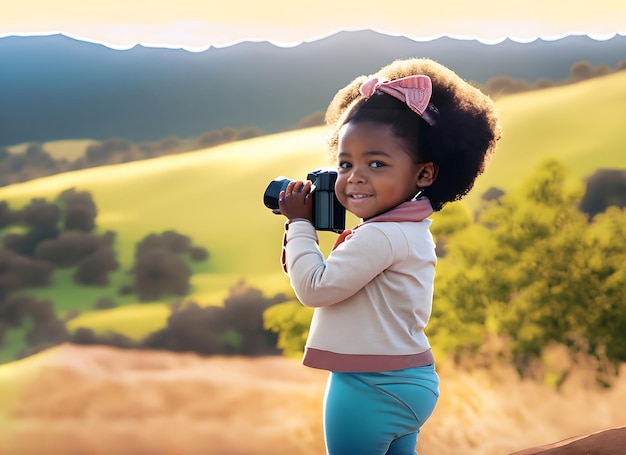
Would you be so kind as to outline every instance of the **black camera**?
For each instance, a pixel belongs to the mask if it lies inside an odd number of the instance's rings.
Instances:
[[[334,189],[337,176],[337,172],[333,170],[325,170],[320,169],[309,172],[306,179],[311,181],[315,187],[312,193],[313,205],[313,218],[312,222],[315,229],[322,231],[330,231],[341,233],[345,228],[345,209],[339,202],[336,197]],[[275,210],[279,208],[278,200],[281,191],[284,191],[291,180],[281,176],[271,181],[264,193],[264,203],[266,207]]]

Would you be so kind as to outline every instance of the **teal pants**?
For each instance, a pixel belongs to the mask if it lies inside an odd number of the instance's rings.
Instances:
[[[433,365],[402,370],[376,373],[345,373],[331,372],[328,379],[324,402],[324,428],[327,455],[416,455],[417,437],[421,427],[434,410],[439,394],[439,379]]]

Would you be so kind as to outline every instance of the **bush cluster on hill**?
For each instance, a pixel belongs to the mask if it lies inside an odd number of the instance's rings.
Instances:
[[[17,357],[23,357],[64,342],[109,345],[122,348],[155,349],[227,355],[260,355],[279,354],[275,334],[263,327],[263,312],[271,306],[288,300],[282,293],[268,299],[258,290],[241,283],[234,287],[222,306],[201,306],[194,302],[181,301],[172,306],[172,312],[165,327],[138,341],[117,333],[94,333],[90,328],[80,328],[70,333],[50,302],[28,295],[28,289],[50,285],[55,270],[65,268],[74,269],[73,279],[77,286],[103,286],[109,284],[108,275],[120,267],[114,252],[115,232],[95,235],[97,208],[89,193],[70,189],[60,194],[54,202],[36,198],[21,210],[11,210],[6,202],[0,202],[0,231],[3,235],[0,253],[0,347],[10,329],[26,330],[24,345],[17,351]],[[149,234],[136,244],[135,261],[131,273],[133,280],[118,291],[122,294],[136,293],[138,300],[152,300],[171,295],[183,297],[188,293],[191,271],[187,261],[204,261],[210,257],[205,248],[194,245],[189,237],[173,231],[158,234]],[[103,309],[115,307],[115,300],[103,297],[96,306]]]
[[[510,94],[543,89],[557,86],[566,85],[609,74],[613,72],[626,70],[626,60],[621,60],[614,69],[605,64],[596,66],[595,67],[586,61],[581,61],[571,66],[569,77],[563,81],[556,82],[548,79],[542,79],[532,82],[524,80],[514,79],[508,76],[499,76],[490,79],[480,88],[486,93],[495,98],[496,97]]]
[[[90,193],[70,189],[62,192],[53,203],[42,199],[34,199],[20,210],[12,210],[5,201],[0,202],[0,231],[1,237],[0,262],[0,347],[6,334],[11,329],[26,328],[26,346],[19,355],[29,354],[70,339],[63,321],[59,320],[51,302],[39,300],[27,294],[28,289],[49,286],[54,273],[57,269],[71,269],[75,286],[106,286],[110,284],[109,275],[120,268],[114,249],[116,234],[110,231],[100,235],[96,233],[97,208]],[[187,261],[205,261],[210,256],[205,248],[193,245],[191,238],[173,231],[167,231],[160,234],[150,234],[137,244],[135,263],[131,271],[133,281],[119,289],[120,294],[136,294],[139,300],[150,300],[168,296],[184,296],[188,292],[191,273]],[[99,304],[110,308],[116,304],[110,299]]]
[[[186,140],[171,136],[155,141],[149,141],[136,143],[123,138],[113,137],[86,147],[83,155],[73,161],[62,158],[56,159],[47,152],[44,145],[36,143],[29,144],[23,153],[11,153],[4,147],[0,147],[0,186],[4,186],[64,172],[89,168],[99,166],[123,163],[181,153],[215,146],[221,144],[260,136],[262,132],[256,127],[249,127],[239,129],[229,128],[208,131],[195,139]]]
[[[247,286],[242,282],[230,289],[230,293],[221,306],[201,306],[194,302],[182,301],[173,305],[166,326],[141,340],[137,341],[116,333],[110,332],[96,335],[90,328],[78,328],[71,337],[70,341],[77,344],[93,344],[108,345],[120,348],[149,349],[167,350],[178,352],[193,352],[204,355],[244,355],[248,356],[281,354],[277,344],[277,335],[264,327],[263,318],[264,311],[272,306],[286,301],[287,297],[282,294],[278,294],[271,298],[265,297],[261,291]]]
[[[34,199],[23,209],[15,211],[11,210],[5,201],[0,202],[0,229],[10,229],[2,237],[2,251],[7,258],[12,257],[11,264],[30,263],[33,271],[35,266],[49,271],[53,268],[76,267],[75,279],[78,284],[107,284],[107,274],[119,267],[112,246],[115,234],[109,231],[100,237],[93,233],[97,211],[90,194],[69,189],[60,194],[57,203],[51,203],[43,199]],[[39,285],[47,284],[42,281]]]

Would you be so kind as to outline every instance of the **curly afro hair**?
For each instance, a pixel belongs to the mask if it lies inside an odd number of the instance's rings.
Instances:
[[[413,75],[426,75],[431,78],[433,90],[431,101],[439,112],[437,122],[431,126],[401,101],[381,92],[377,92],[368,100],[359,93],[360,86],[370,77],[359,76],[335,95],[327,110],[325,121],[333,129],[329,143],[334,160],[336,159],[339,133],[342,126],[348,122],[378,122],[391,125],[395,135],[406,140],[413,152],[413,159],[418,163],[433,162],[438,168],[437,178],[431,186],[424,189],[424,195],[428,197],[435,211],[439,211],[448,202],[459,200],[471,190],[478,175],[483,172],[500,136],[500,125],[493,105],[490,98],[446,67],[429,59],[410,59],[395,61],[379,70],[374,76],[393,80]]]

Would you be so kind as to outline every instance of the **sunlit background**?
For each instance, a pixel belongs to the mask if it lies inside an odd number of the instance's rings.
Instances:
[[[575,1],[320,1],[0,0],[0,48],[13,62],[1,69],[0,103],[0,181],[0,451],[1,455],[63,454],[279,454],[318,455],[324,451],[320,412],[327,373],[302,367],[299,360],[311,313],[295,300],[278,263],[283,221],[260,203],[268,180],[280,174],[297,178],[326,161],[326,130],[321,124],[322,109],[335,89],[357,74],[356,65],[336,49],[349,49],[368,58],[399,51],[398,36],[433,45],[441,36],[473,42],[473,54],[458,65],[466,70],[486,70],[482,88],[492,91],[505,131],[495,156],[471,194],[434,215],[433,229],[440,254],[435,312],[431,327],[442,383],[441,403],[421,433],[418,448],[423,455],[497,455],[615,427],[626,428],[626,367],[608,361],[624,358],[625,210],[603,205],[595,213],[581,211],[586,185],[595,184],[597,193],[626,181],[626,51],[618,48],[626,33],[626,1]],[[595,55],[599,62],[574,62],[558,76],[516,77],[502,73],[520,62],[489,60],[498,43],[525,59],[532,50],[575,35],[588,50],[600,42],[612,51]],[[46,258],[57,265],[46,283],[31,256],[10,255],[25,238],[34,243],[49,219],[62,228]],[[72,246],[94,246],[99,254],[99,274],[76,277],[83,264],[67,266]],[[319,86],[299,87],[297,77],[282,83],[281,72],[287,64],[313,76]],[[164,276],[142,283],[138,277],[165,256]],[[336,234],[320,233],[322,248],[328,252]],[[75,134],[95,124],[98,134]],[[248,82],[254,75],[265,84],[258,88]],[[337,32],[377,32],[335,37]],[[354,41],[374,46],[354,51]],[[437,50],[455,47],[446,40]],[[271,119],[281,126],[262,128]],[[76,217],[71,231],[67,213]],[[185,286],[158,290],[162,284]]]

